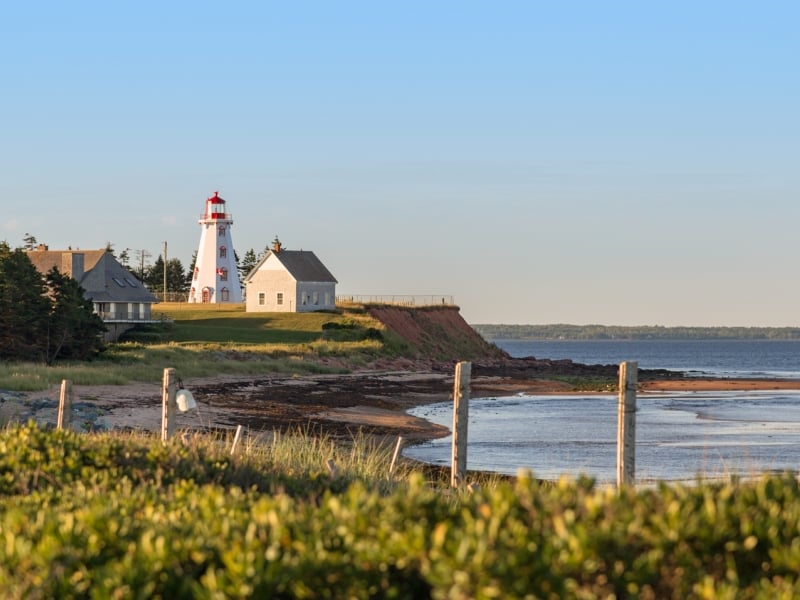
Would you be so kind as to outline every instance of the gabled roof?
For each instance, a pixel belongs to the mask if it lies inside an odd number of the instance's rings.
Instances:
[[[72,275],[84,289],[86,298],[96,302],[114,302],[155,303],[157,299],[134,275],[120,264],[111,253],[103,250],[33,250],[25,253],[40,273],[45,274],[55,267],[62,273]],[[72,264],[72,256],[83,256],[83,273],[71,273],[71,267],[64,267]]]
[[[281,250],[280,252],[268,251],[250,272],[245,279],[245,283],[249,282],[262,265],[271,257],[278,261],[297,282],[328,282],[339,283],[313,252],[302,250]]]
[[[64,257],[71,254],[79,254],[84,256],[84,272],[94,268],[97,263],[107,251],[103,250],[45,250],[37,249],[35,250],[26,251],[27,256],[38,270],[44,275],[54,267],[58,268],[62,273],[64,268],[62,268]]]

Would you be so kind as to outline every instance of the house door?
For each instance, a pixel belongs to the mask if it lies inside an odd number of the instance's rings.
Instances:
[[[208,287],[204,287],[202,290],[202,303],[209,303],[210,301],[210,291]]]

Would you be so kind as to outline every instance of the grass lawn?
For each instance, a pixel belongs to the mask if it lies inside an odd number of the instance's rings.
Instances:
[[[111,344],[96,360],[77,363],[66,361],[52,367],[33,363],[0,363],[0,390],[46,390],[67,378],[77,385],[124,384],[133,381],[159,381],[166,366],[177,368],[182,377],[194,377],[217,373],[245,375],[278,372],[297,374],[335,370],[317,364],[307,357],[339,356],[357,365],[371,358],[391,351],[379,333],[384,326],[369,316],[355,312],[333,313],[246,313],[243,306],[217,306],[176,303],[159,303],[153,309],[154,318],[164,318],[164,324],[146,326],[132,333],[127,341]]]
[[[306,344],[322,339],[333,341],[357,341],[363,338],[364,331],[370,328],[380,328],[380,324],[365,315],[314,312],[310,313],[246,313],[243,305],[211,305],[176,303],[160,303],[153,306],[154,318],[162,317],[173,322],[164,333],[164,341],[200,344],[214,343],[243,345],[254,344]],[[323,329],[326,323],[331,329]]]

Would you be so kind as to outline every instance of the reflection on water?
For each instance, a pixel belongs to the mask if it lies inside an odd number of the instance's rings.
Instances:
[[[749,475],[764,471],[796,471],[800,465],[800,392],[697,392],[639,395],[637,400],[635,465],[637,480],[680,480],[736,474]],[[602,481],[615,481],[616,473],[617,396],[560,396],[521,396],[470,400],[468,468],[514,474],[521,468],[531,469],[535,476],[551,479],[564,475],[586,474]],[[423,461],[446,465],[450,463],[451,441],[449,437],[405,449],[404,455]],[[410,413],[449,427],[452,423],[452,403],[444,403],[416,408]]]

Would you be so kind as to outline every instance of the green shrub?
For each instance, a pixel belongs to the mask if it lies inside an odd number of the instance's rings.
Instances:
[[[793,474],[722,484],[664,485],[644,490],[599,488],[589,478],[546,484],[527,477],[487,485],[468,495],[435,488],[418,473],[396,480],[389,486],[377,483],[383,468],[364,467],[359,455],[384,452],[356,440],[351,448],[334,447],[325,439],[305,439],[306,451],[292,445],[303,443],[303,437],[254,441],[233,461],[226,453],[227,439],[189,440],[167,444],[140,436],[82,435],[43,430],[29,424],[0,432],[0,586],[6,598],[262,598],[598,598],[796,598],[800,560],[800,490]],[[332,456],[343,475],[332,478],[321,465]]]

